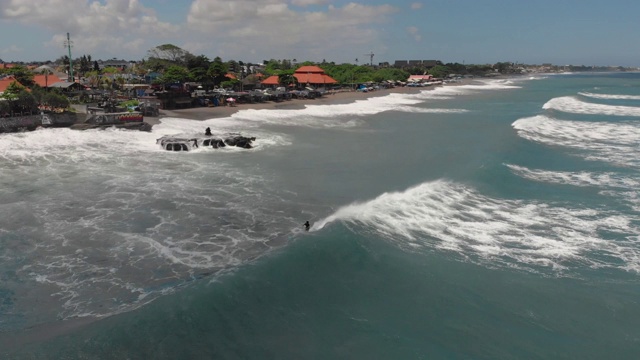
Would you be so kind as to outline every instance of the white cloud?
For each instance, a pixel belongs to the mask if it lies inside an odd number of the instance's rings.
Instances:
[[[415,10],[420,9],[423,7],[423,4],[418,2],[415,2],[411,4],[411,9]]]
[[[24,28],[45,30],[47,40],[40,40],[41,44],[31,43],[31,55],[38,51],[38,57],[46,56],[52,59],[66,53],[64,45],[67,31],[71,34],[73,56],[90,53],[94,58],[113,57],[135,59],[143,58],[149,49],[162,44],[171,43],[195,54],[203,54],[210,57],[219,56],[226,60],[258,61],[271,58],[284,59],[348,61],[369,51],[380,53],[386,49],[383,38],[389,33],[383,27],[399,9],[391,5],[371,5],[353,2],[337,4],[335,0],[190,0],[147,2],[136,0],[0,0],[0,22],[21,24]],[[160,20],[154,8],[159,9],[184,7],[189,12],[183,20],[177,19],[175,24]],[[10,45],[0,41],[0,45],[6,47]]]
[[[5,55],[9,55],[14,54],[21,53],[24,49],[15,45],[12,45],[6,48],[0,49],[0,54]]]
[[[407,32],[413,37],[416,42],[420,42],[422,37],[419,33],[419,29],[418,28],[414,26],[411,26],[406,28]]]
[[[292,0],[291,3],[296,6],[304,7],[312,5],[319,5],[329,3],[329,0]]]
[[[388,5],[373,6],[355,3],[349,3],[341,7],[330,5],[320,11],[297,11],[286,2],[277,0],[194,0],[186,21],[191,31],[209,34],[217,53],[235,56],[252,52],[279,59],[286,58],[295,58],[318,60],[332,52],[357,51],[356,56],[365,48],[370,49],[378,40],[379,24],[387,22],[391,14],[398,10],[392,6]],[[293,0],[291,4],[317,4],[322,1],[302,0]]]
[[[98,49],[106,49],[115,54],[124,55],[123,53],[140,53],[136,49],[143,45],[146,39],[156,37],[162,34],[172,34],[177,32],[180,27],[158,20],[154,10],[142,6],[138,0],[107,0],[103,1],[77,0],[3,0],[3,5],[0,11],[0,19],[16,21],[25,24],[34,24],[44,28],[54,34],[47,45],[56,48],[62,48],[67,32],[71,33],[75,53],[89,53]]]

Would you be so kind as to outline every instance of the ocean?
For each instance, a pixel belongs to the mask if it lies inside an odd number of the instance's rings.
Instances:
[[[0,136],[0,359],[634,359],[640,354],[640,73],[583,73],[527,76],[508,79],[479,79],[457,86],[443,86],[412,93],[394,93],[349,103],[307,106],[303,109],[242,110],[228,118],[199,121],[167,117],[149,133],[113,129],[78,131],[57,128]],[[198,149],[190,152],[164,152],[154,141],[164,135],[201,134],[207,126],[216,134],[235,132],[256,137],[255,148]],[[308,220],[312,226],[307,233],[301,225]]]

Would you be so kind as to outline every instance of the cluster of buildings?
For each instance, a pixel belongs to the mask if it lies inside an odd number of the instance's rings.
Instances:
[[[33,79],[34,83],[43,88],[58,88],[67,92],[73,92],[87,89],[99,86],[93,86],[88,79],[82,78],[78,78],[74,81],[68,81],[68,74],[56,71],[53,67],[46,65],[36,66],[26,66],[35,74]],[[296,80],[298,84],[315,87],[323,87],[337,83],[337,81],[327,74],[319,66],[302,66],[296,70],[293,76]],[[106,78],[111,77],[113,81],[115,77],[121,77],[124,79],[123,90],[136,90],[137,94],[151,88],[150,85],[158,74],[149,73],[144,77],[139,77],[135,75],[123,73],[117,74],[103,74],[102,77]],[[130,62],[119,60],[111,60],[101,63],[102,68],[112,67],[124,70],[132,65]],[[280,80],[278,76],[272,76],[265,78],[260,74],[258,74],[260,84],[267,87],[280,85]],[[11,75],[0,77],[0,95],[11,83],[16,82],[23,87],[16,78]],[[14,64],[8,64],[0,63],[0,69],[7,68],[11,68]],[[226,76],[231,79],[236,79],[235,75],[230,73]]]

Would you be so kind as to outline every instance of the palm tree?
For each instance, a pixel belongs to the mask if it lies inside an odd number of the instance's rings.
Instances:
[[[284,72],[278,75],[278,80],[279,84],[287,88],[291,85],[297,85],[298,82],[296,77],[290,72]]]

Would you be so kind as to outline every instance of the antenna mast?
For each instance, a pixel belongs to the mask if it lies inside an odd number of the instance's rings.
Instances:
[[[68,49],[69,63],[69,75],[70,75],[68,79],[70,82],[74,82],[75,80],[73,72],[73,67],[71,51],[72,43],[70,39],[70,35],[71,34],[67,33],[67,40],[65,41],[65,45],[66,45]]]
[[[363,54],[369,56],[370,58],[370,65],[373,66],[373,59],[374,55],[373,52],[371,52],[367,54]]]

